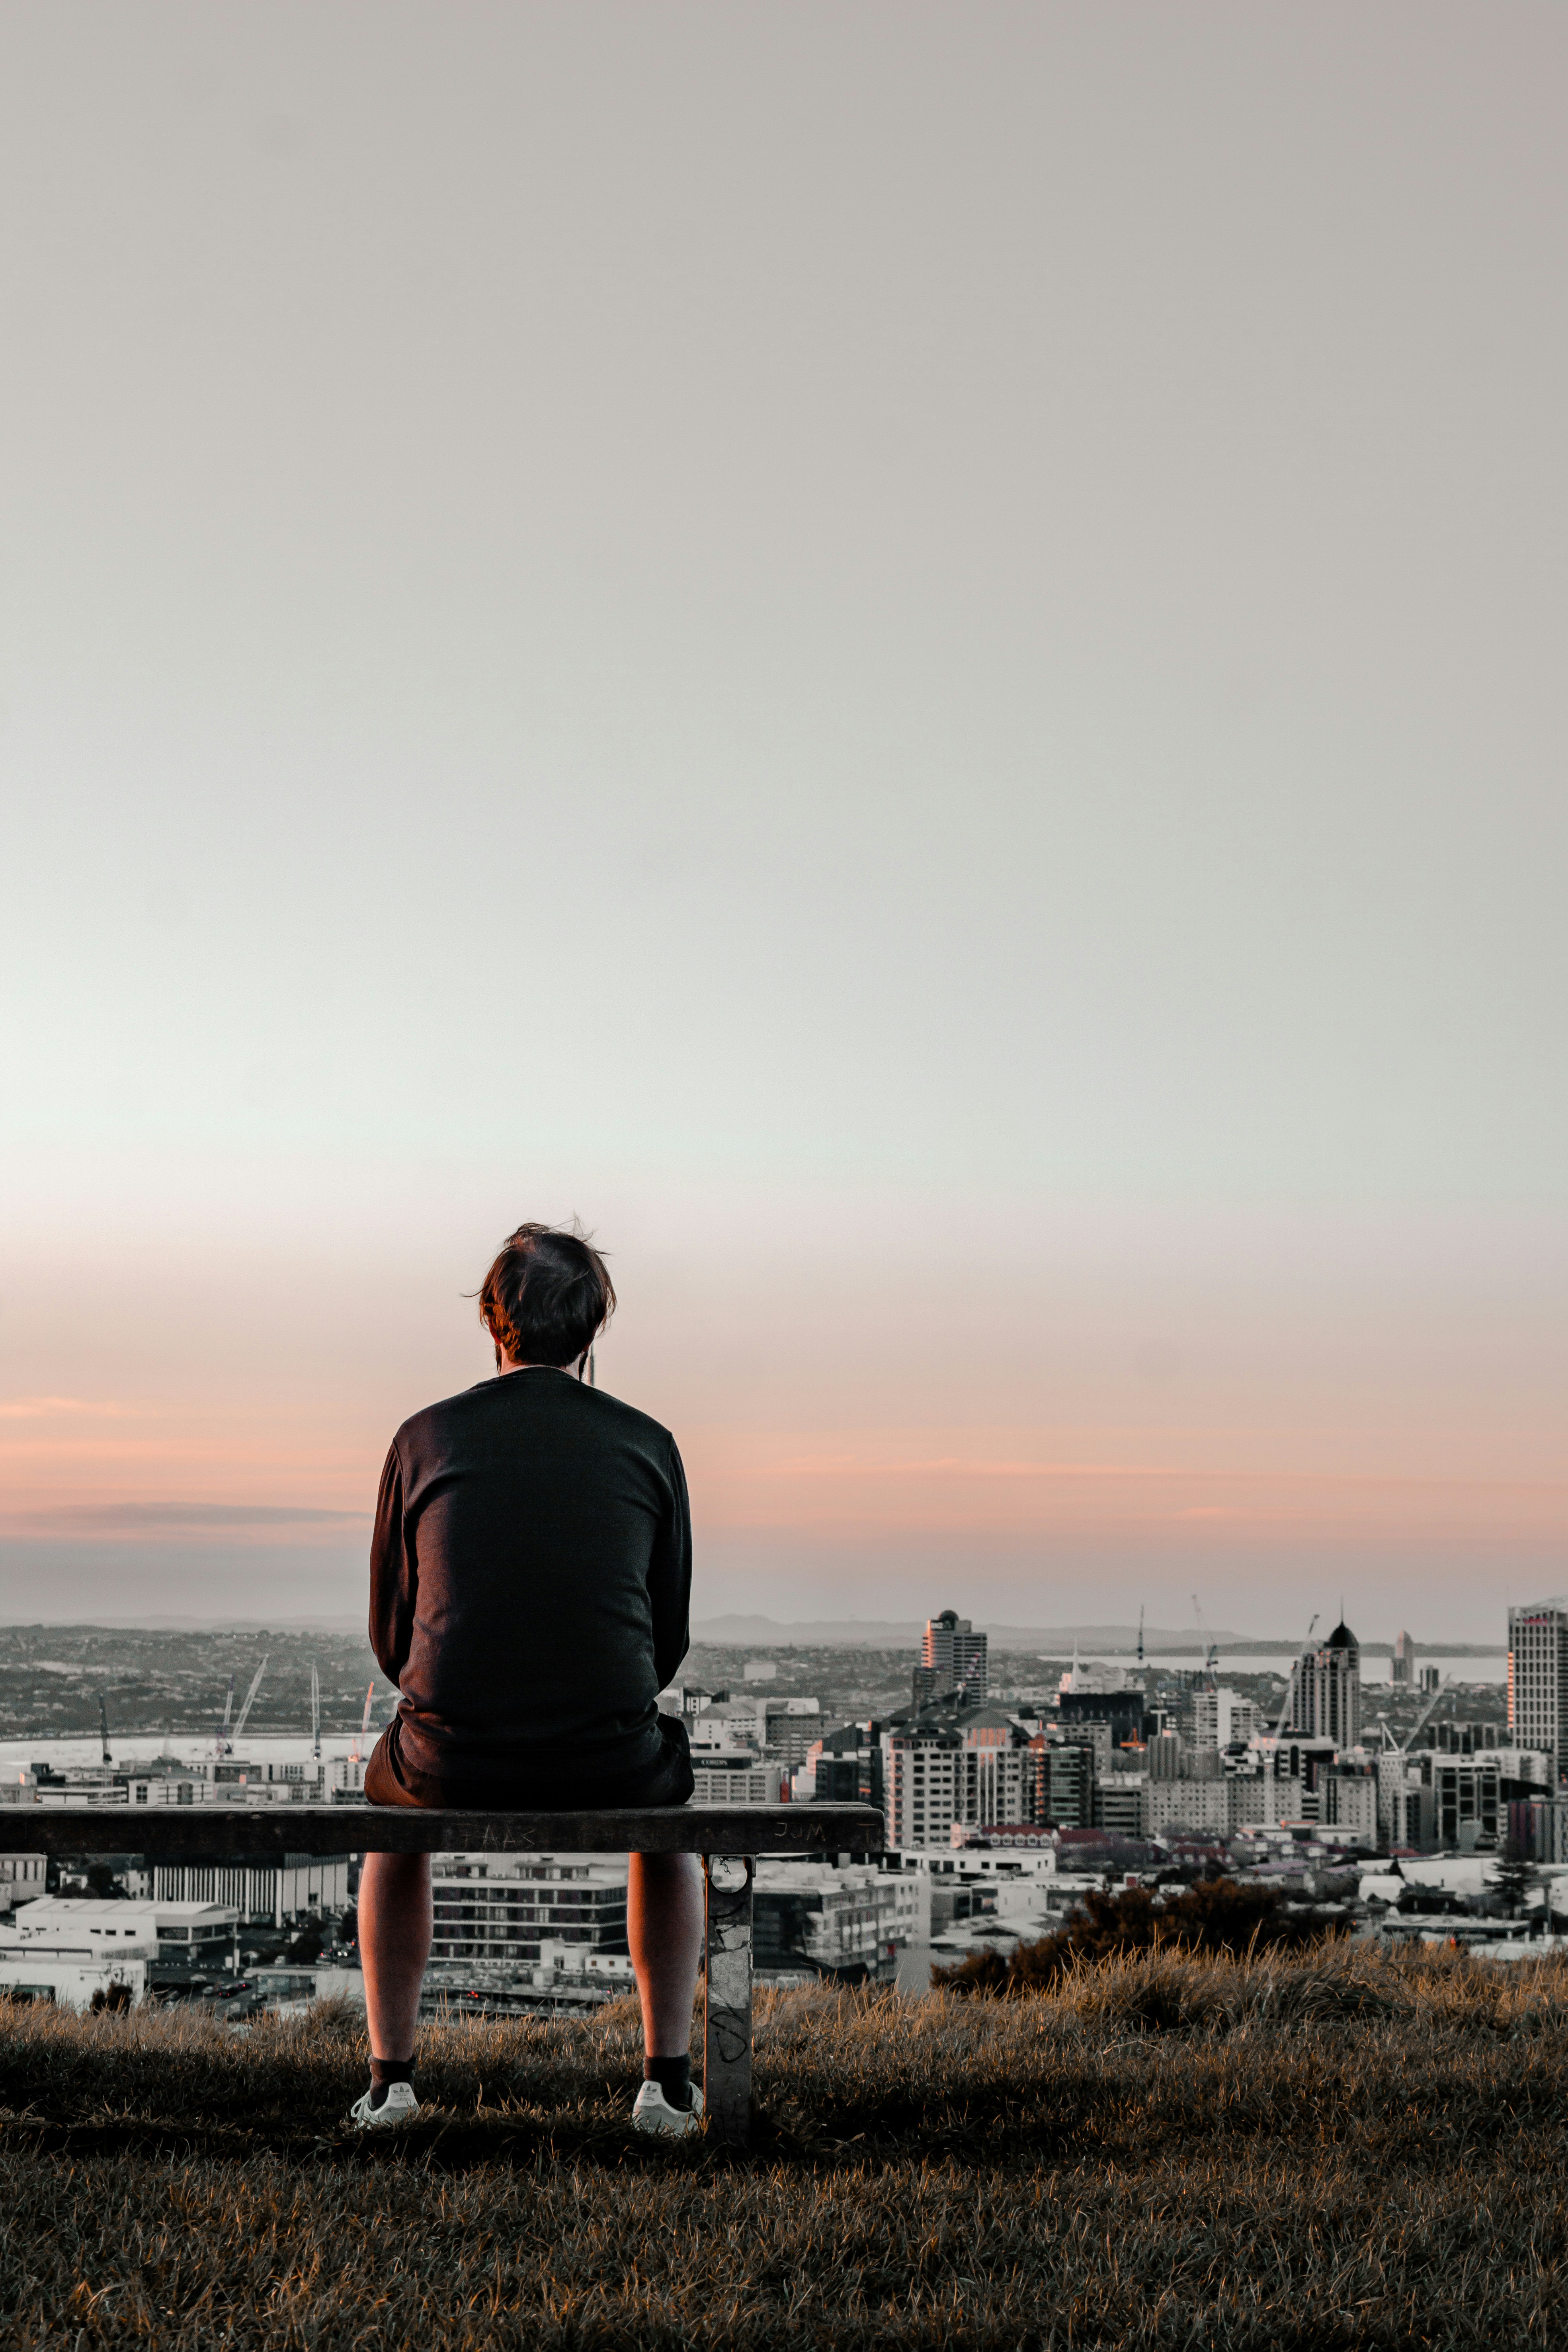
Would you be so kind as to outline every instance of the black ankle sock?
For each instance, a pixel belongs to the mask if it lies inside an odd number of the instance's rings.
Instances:
[[[380,2107],[384,2102],[388,2087],[395,2083],[413,2083],[413,2060],[400,2061],[384,2060],[372,2055],[370,2062],[372,2084],[370,2097],[373,2109]]]
[[[644,2064],[644,2078],[658,2084],[669,2106],[688,2111],[691,2105],[690,2065],[689,2056],[646,2057]]]

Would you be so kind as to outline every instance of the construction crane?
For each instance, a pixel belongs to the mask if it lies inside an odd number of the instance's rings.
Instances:
[[[1445,1675],[1436,1689],[1432,1692],[1411,1730],[1399,1748],[1399,1753],[1408,1753],[1417,1735],[1424,1727],[1436,1708],[1451,1678],[1451,1675]]]
[[[1218,1657],[1217,1645],[1208,1638],[1198,1597],[1194,1592],[1192,1596],[1194,1616],[1199,1636],[1200,1647],[1203,1653],[1203,1668],[1210,1687],[1214,1686]]]
[[[106,1766],[112,1764],[107,1721],[105,1696],[100,1692],[99,1698],[101,1761]]]
[[[350,1761],[362,1760],[363,1745],[370,1725],[374,1696],[374,1680],[367,1687],[361,1723],[350,1752]]]
[[[264,1656],[249,1685],[234,1727],[233,1740],[237,1742],[242,1736],[247,1719],[269,1661],[268,1656]],[[232,1742],[225,1752],[232,1752]]]
[[[1293,1678],[1288,1676],[1280,1714],[1275,1727],[1275,1738],[1279,1738],[1284,1731],[1290,1708],[1293,1686]],[[1321,1613],[1315,1612],[1310,1620],[1302,1650],[1303,1654],[1310,1649],[1313,1633]]]
[[[231,1752],[228,1736],[235,1698],[235,1674],[231,1671],[228,1676],[225,1708],[221,1726],[215,1740],[215,1754],[219,1759]]]
[[[312,1663],[310,1673],[310,1696],[313,1760],[319,1764],[321,1759],[321,1706],[319,1671],[316,1664]]]

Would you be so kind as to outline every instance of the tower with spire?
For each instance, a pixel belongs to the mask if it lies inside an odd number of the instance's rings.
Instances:
[[[1342,1750],[1361,1745],[1360,1643],[1342,1617],[1321,1646],[1303,1652],[1292,1669],[1289,1713],[1290,1727],[1309,1738],[1331,1738]]]

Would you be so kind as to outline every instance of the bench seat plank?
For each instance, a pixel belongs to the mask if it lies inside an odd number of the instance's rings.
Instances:
[[[333,1855],[365,1852],[582,1853],[680,1852],[725,1856],[880,1852],[884,1843],[883,1816],[868,1805],[805,1803],[780,1807],[702,1805],[517,1812],[295,1803],[159,1805],[152,1806],[43,1803],[0,1805],[0,1849],[67,1854],[133,1853],[162,1861],[198,1861],[230,1855]]]

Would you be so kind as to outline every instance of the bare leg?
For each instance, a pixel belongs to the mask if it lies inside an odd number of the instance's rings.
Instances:
[[[627,1920],[629,1948],[640,1995],[647,2052],[649,2057],[684,2057],[689,2050],[704,1927],[704,1899],[700,1865],[694,1854],[633,1854],[629,1858]]]
[[[432,1907],[429,1856],[374,1852],[365,1856],[358,1895],[358,1939],[363,1974],[371,2053],[381,2060],[407,2061],[413,2057],[421,1987],[432,1940]]]

